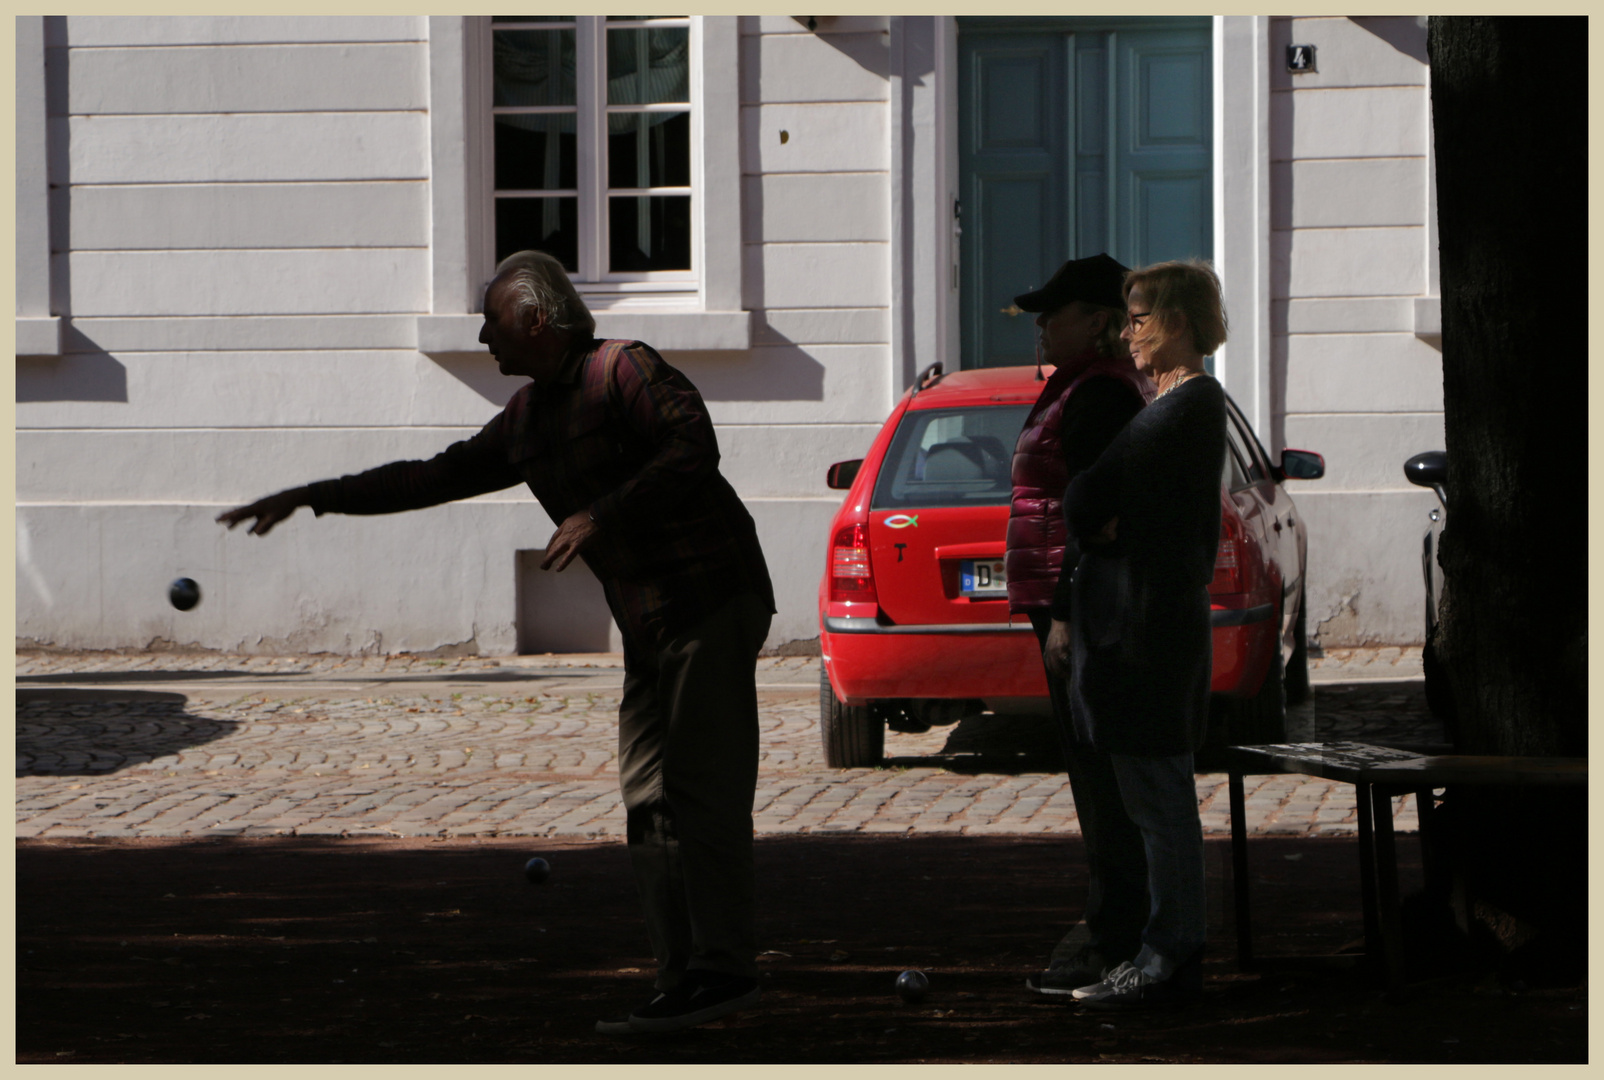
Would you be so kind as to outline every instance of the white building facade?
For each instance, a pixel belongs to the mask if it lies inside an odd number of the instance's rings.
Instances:
[[[537,569],[554,526],[524,489],[392,517],[296,516],[262,539],[215,525],[216,513],[277,489],[437,451],[478,429],[516,389],[477,343],[479,297],[499,254],[537,243],[561,252],[597,316],[599,335],[647,340],[702,389],[718,431],[725,471],[755,517],[777,591],[771,650],[805,652],[817,635],[816,592],[838,495],[823,484],[828,464],[862,455],[894,401],[923,367],[1008,361],[981,323],[1064,259],[1109,248],[1116,257],[1197,253],[1220,266],[1233,332],[1213,366],[1273,453],[1291,445],[1325,454],[1326,479],[1293,487],[1310,532],[1310,630],[1324,646],[1421,641],[1419,538],[1434,497],[1404,482],[1402,460],[1444,442],[1425,21],[1409,18],[973,21],[951,17],[695,17],[633,21],[588,17],[22,17],[17,17],[17,633],[19,642],[78,648],[195,647],[253,652],[482,654],[616,648],[594,579]],[[1069,209],[1052,229],[1009,221],[999,173],[974,148],[1024,146],[1030,124],[1070,132],[1048,153]],[[204,602],[185,613],[167,605],[166,583],[183,575],[200,582]],[[1130,146],[1177,154],[1162,182],[1144,173]],[[1032,266],[1005,257],[1028,236],[1039,242]],[[1290,71],[1291,45],[1314,45],[1314,64]],[[1021,323],[1000,324],[996,341],[1019,340]]]

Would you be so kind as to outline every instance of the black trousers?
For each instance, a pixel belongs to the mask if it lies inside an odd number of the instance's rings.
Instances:
[[[1142,933],[1150,914],[1147,861],[1142,833],[1127,813],[1110,756],[1078,741],[1071,718],[1067,683],[1047,670],[1046,675],[1088,863],[1087,895],[1082,917],[1089,937],[1087,943],[1111,963],[1134,958],[1142,946]],[[1052,618],[1046,609],[1033,609],[1029,614],[1040,645],[1045,646]]]
[[[756,975],[752,815],[758,767],[759,722],[754,666],[772,620],[766,603],[744,592],[685,632],[653,649],[627,649],[623,695],[619,719],[619,778],[627,817],[628,848],[658,969],[656,989],[671,990],[689,969],[704,969],[749,977]]]

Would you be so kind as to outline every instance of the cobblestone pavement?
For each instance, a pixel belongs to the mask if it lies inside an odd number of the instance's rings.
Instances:
[[[623,665],[617,656],[479,658],[365,657],[273,657],[163,653],[66,653],[17,652],[17,835],[21,837],[422,836],[535,835],[621,838],[624,821],[617,788],[614,739]],[[1057,768],[1056,737],[1046,716],[978,716],[920,734],[888,733],[884,767],[834,771],[823,764],[818,731],[818,659],[798,656],[759,661],[762,749],[755,817],[758,833],[1073,833],[1078,827],[1068,784]],[[1346,739],[1412,744],[1442,742],[1441,730],[1425,711],[1417,649],[1331,652],[1313,663],[1314,699],[1289,715],[1289,741]],[[1346,785],[1300,776],[1248,777],[1247,815],[1254,834],[1292,836],[1351,835],[1356,831],[1353,791]],[[1207,833],[1229,832],[1225,774],[1199,773],[1196,781]],[[1416,828],[1415,809],[1407,798],[1397,803],[1396,828]]]

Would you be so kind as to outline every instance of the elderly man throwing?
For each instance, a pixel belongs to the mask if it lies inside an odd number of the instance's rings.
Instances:
[[[561,570],[580,556],[598,576],[625,642],[625,679],[619,719],[619,762],[629,850],[658,967],[655,997],[623,1018],[597,1023],[605,1034],[672,1031],[710,1021],[756,1003],[752,811],[759,753],[754,665],[775,609],[772,587],[752,519],[718,468],[719,451],[704,402],[689,380],[644,343],[594,339],[594,321],[555,258],[523,251],[502,262],[487,292],[481,340],[505,373],[531,379],[481,431],[427,461],[404,461],[278,493],[218,516],[229,527],[254,517],[250,533],[262,535],[303,505],[317,513],[379,514],[422,508],[526,483],[558,527],[541,567]]]

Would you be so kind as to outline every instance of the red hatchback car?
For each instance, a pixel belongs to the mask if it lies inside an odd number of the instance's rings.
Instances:
[[[850,491],[831,524],[831,544],[819,594],[821,633],[821,728],[827,762],[836,767],[874,766],[883,756],[885,730],[918,731],[980,712],[1040,711],[1049,707],[1043,664],[1029,620],[1009,616],[1003,563],[1014,445],[1043,384],[1035,366],[987,368],[944,375],[939,364],[931,367],[900,400],[864,458],[830,466],[828,484]],[[1228,452],[1222,469],[1222,539],[1212,584],[1213,663],[1211,741],[1274,742],[1284,738],[1285,704],[1308,694],[1303,592],[1307,533],[1281,481],[1319,478],[1325,470],[1319,454],[1288,449],[1274,466],[1234,404],[1228,401]]]

